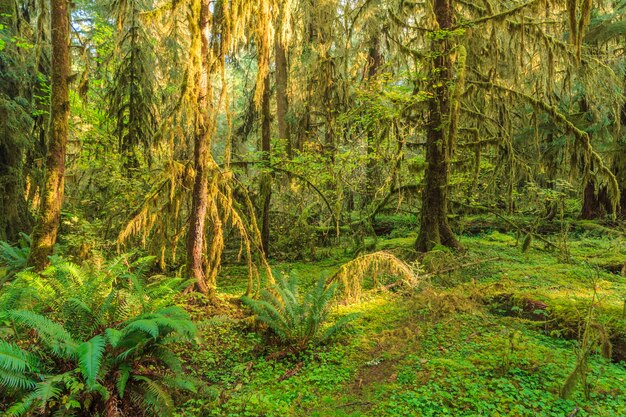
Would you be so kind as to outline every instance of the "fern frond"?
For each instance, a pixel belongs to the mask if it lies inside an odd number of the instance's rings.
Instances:
[[[81,372],[89,388],[93,388],[97,378],[101,366],[106,343],[106,339],[101,335],[97,335],[88,341],[81,344],[77,349],[78,361]]]
[[[144,404],[149,408],[164,414],[169,415],[173,413],[174,407],[174,402],[170,395],[162,385],[155,381],[144,376],[134,375],[133,379],[143,382],[146,387],[146,394],[144,397]]]
[[[73,339],[69,332],[61,325],[43,316],[28,310],[12,310],[7,313],[9,318],[18,323],[34,330],[38,333],[42,342],[49,347],[54,354],[61,357],[66,358],[74,357],[76,352],[77,344]]]
[[[61,393],[61,389],[55,385],[57,382],[53,380],[47,380],[42,382],[38,383],[36,388],[33,392],[35,398],[39,404],[38,408],[43,411],[45,410],[49,401],[53,400],[58,398]]]
[[[352,313],[346,315],[342,317],[325,331],[319,339],[320,342],[323,342],[329,339],[333,336],[339,331],[346,327],[346,325],[360,317],[360,314],[356,313]]]
[[[32,392],[24,397],[18,402],[14,404],[8,409],[5,411],[4,416],[9,417],[20,417],[25,415],[32,409],[37,398],[36,392]]]
[[[119,373],[118,378],[116,384],[116,388],[120,397],[123,398],[128,380],[129,380],[131,369],[130,365],[126,364],[122,364],[119,368]]]
[[[117,347],[122,336],[123,336],[123,332],[116,329],[110,328],[109,328],[105,330],[105,334],[110,344],[113,348]]]
[[[7,369],[0,368],[0,386],[6,387],[10,389],[31,389],[35,387],[36,381],[24,375],[24,373]]]
[[[139,319],[130,322],[124,329],[123,332],[130,333],[134,331],[140,331],[150,335],[153,339],[157,339],[159,335],[159,327],[155,320],[149,319]]]
[[[30,372],[37,372],[39,365],[37,358],[35,356],[15,345],[2,340],[0,340],[0,369],[21,373]]]

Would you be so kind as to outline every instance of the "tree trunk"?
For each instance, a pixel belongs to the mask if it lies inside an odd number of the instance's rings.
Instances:
[[[68,81],[70,69],[69,38],[69,13],[67,0],[51,0],[51,41],[52,51],[50,120],[48,130],[48,148],[44,188],[39,217],[34,228],[29,263],[36,270],[42,270],[48,265],[50,256],[56,243],[64,192],[65,157],[69,130],[69,88]]]
[[[597,219],[603,217],[608,214],[612,214],[613,210],[607,188],[603,185],[596,191],[596,184],[593,178],[589,178],[583,191],[583,201],[581,213],[581,218],[586,220]],[[589,105],[584,95],[579,102],[581,112],[586,113],[590,111]],[[593,134],[588,132],[591,141],[593,138]],[[591,171],[593,171],[593,162],[591,166]]]
[[[288,158],[291,158],[293,153],[293,146],[291,142],[290,128],[287,120],[288,108],[288,97],[287,93],[288,83],[288,63],[285,48],[281,41],[278,30],[275,36],[275,56],[276,74],[275,72],[277,111],[276,116],[277,118],[279,139],[286,141],[286,149]]]
[[[375,187],[374,180],[376,168],[376,162],[374,157],[375,153],[375,132],[372,125],[367,130],[367,152],[366,181],[364,206],[372,202],[375,195]],[[380,53],[380,40],[377,33],[371,37],[370,44],[368,51],[368,57],[366,67],[365,77],[366,81],[371,81],[378,73],[379,69],[382,64],[382,57]]]
[[[598,219],[608,214],[612,214],[612,207],[607,188],[604,186],[599,189],[597,193],[595,183],[593,179],[590,179],[585,186],[583,194],[583,201],[581,213],[581,218],[587,220]]]
[[[262,103],[261,148],[265,165],[265,169],[269,171],[271,152],[270,144],[271,134],[270,93],[270,81],[269,74],[265,77],[263,90]],[[267,171],[263,173],[260,183],[260,195],[263,203],[262,212],[262,223],[261,238],[262,248],[266,257],[269,256],[270,226],[270,215],[269,215],[271,199],[271,174]]]
[[[451,149],[448,130],[450,107],[449,85],[452,77],[451,40],[444,35],[443,39],[433,39],[432,44],[432,50],[435,54],[434,65],[430,75],[430,80],[433,96],[429,103],[427,127],[426,159],[427,165],[425,172],[419,237],[416,242],[416,250],[422,252],[429,251],[435,246],[440,244],[457,249],[461,246],[452,232],[448,222],[448,181]],[[452,0],[434,0],[434,12],[441,31],[451,29],[453,23],[453,13]]]
[[[208,204],[208,188],[210,140],[210,133],[208,124],[209,112],[208,58],[209,50],[208,26],[210,13],[208,0],[203,0],[200,5],[199,18],[199,34],[201,38],[200,57],[201,62],[195,80],[198,87],[196,122],[196,128],[194,140],[194,167],[195,175],[192,199],[192,208],[189,220],[189,228],[187,240],[187,265],[190,276],[194,279],[199,290],[204,294],[213,295],[215,291],[214,286],[210,286],[206,279],[203,266],[203,255],[205,247],[205,227]]]
[[[618,179],[620,188],[620,205],[618,215],[621,219],[626,220],[626,144],[622,144],[621,151],[618,151],[618,155],[614,159],[613,163],[614,167],[613,171]],[[626,103],[622,104],[620,119],[621,121],[621,126],[626,126]],[[626,86],[626,74],[624,80]],[[626,91],[624,91],[625,97],[626,95]]]

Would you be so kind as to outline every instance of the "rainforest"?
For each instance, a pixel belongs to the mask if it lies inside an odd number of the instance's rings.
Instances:
[[[191,417],[476,417],[481,416],[626,417],[626,0],[0,0],[0,416]]]

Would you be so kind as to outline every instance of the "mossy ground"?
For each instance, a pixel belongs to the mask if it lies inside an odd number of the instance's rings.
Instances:
[[[418,290],[373,294],[356,304],[335,306],[336,314],[357,311],[363,315],[331,343],[296,355],[266,341],[236,302],[246,284],[245,271],[236,267],[225,268],[219,286],[225,290],[223,307],[208,309],[201,302],[190,309],[199,322],[201,338],[196,345],[182,348],[188,370],[207,383],[213,393],[213,400],[189,399],[179,411],[182,416],[626,416],[626,363],[593,356],[590,367],[590,397],[585,399],[580,386],[569,400],[559,399],[559,389],[576,364],[577,331],[587,312],[595,290],[599,301],[593,317],[608,328],[615,340],[621,340],[626,330],[623,308],[626,297],[626,279],[604,266],[626,261],[626,242],[620,237],[585,232],[569,238],[568,259],[538,241],[524,254],[517,236],[495,231],[460,239],[467,252],[461,256],[440,250],[421,260],[429,269],[446,269],[459,264],[467,267],[426,278]],[[276,265],[279,270],[297,270],[303,282],[313,282],[322,273],[332,273],[348,258],[339,250],[323,262]],[[409,252],[414,241],[414,234],[376,240],[377,249]],[[545,310],[528,312],[519,300],[532,300],[549,306]],[[502,305],[503,293],[511,303]]]

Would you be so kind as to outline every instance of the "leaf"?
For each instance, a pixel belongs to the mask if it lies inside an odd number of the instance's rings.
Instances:
[[[114,348],[116,348],[119,342],[119,341],[123,334],[122,332],[116,329],[110,328],[109,328],[105,330],[105,334],[107,337],[111,346]]]
[[[0,368],[11,371],[14,371],[19,373],[23,373],[27,370],[32,372],[37,365],[36,359],[29,352],[25,351],[17,346],[4,341],[0,340]]]
[[[31,328],[38,332],[43,343],[49,346],[54,354],[63,358],[73,358],[76,352],[76,343],[68,331],[61,325],[43,316],[28,310],[14,310],[7,312],[7,316],[16,322]]]
[[[118,391],[120,398],[123,398],[125,391],[126,386],[129,378],[131,369],[128,364],[123,364],[119,369],[119,377],[116,383],[116,387]]]
[[[78,359],[80,370],[84,377],[89,388],[93,390],[101,364],[106,344],[106,339],[101,335],[97,335],[88,341],[81,344],[77,349]]]
[[[153,320],[147,319],[140,319],[135,321],[134,321],[127,325],[125,329],[126,332],[131,332],[137,330],[148,334],[155,339],[159,336],[159,327],[157,323]]]
[[[36,385],[35,381],[25,376],[23,373],[5,369],[0,368],[0,386],[8,387],[14,389],[28,389],[32,388]]]

